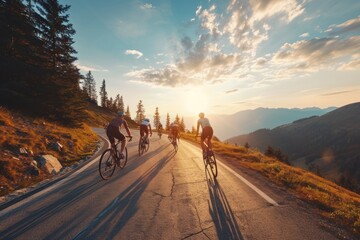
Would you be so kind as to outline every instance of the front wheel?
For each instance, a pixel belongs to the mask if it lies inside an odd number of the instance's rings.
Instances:
[[[178,145],[176,141],[175,141],[171,144],[173,144],[174,150],[176,153],[178,150]]]
[[[128,152],[126,147],[125,146],[123,153],[123,155],[124,157],[120,159],[120,163],[119,166],[122,170],[124,168],[127,162],[128,156]]]
[[[102,154],[99,163],[99,172],[102,179],[106,180],[110,178],[113,174],[115,170],[116,166],[115,160],[112,154],[111,153],[111,149],[106,149]]]
[[[212,152],[208,157],[208,163],[210,167],[214,177],[217,177],[218,172],[217,169],[217,165],[215,156]]]

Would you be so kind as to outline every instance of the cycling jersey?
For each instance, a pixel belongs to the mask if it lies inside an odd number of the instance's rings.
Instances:
[[[200,124],[203,130],[205,127],[211,127],[209,120],[206,118],[201,118],[198,120],[198,124]]]
[[[146,126],[150,125],[150,122],[146,121],[143,120],[140,125],[145,125]]]
[[[129,136],[130,134],[131,136],[126,120],[116,117],[118,118],[114,118],[109,124],[106,129],[106,133],[108,137],[111,144],[113,145],[115,142],[115,138],[119,140],[119,141],[123,141],[125,138],[125,136],[120,132],[120,128],[123,124]]]

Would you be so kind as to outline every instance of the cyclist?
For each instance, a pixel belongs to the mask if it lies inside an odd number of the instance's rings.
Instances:
[[[117,112],[117,117],[112,120],[108,125],[106,128],[106,132],[113,149],[115,146],[115,138],[119,140],[121,142],[120,157],[120,159],[124,157],[123,153],[126,143],[126,139],[125,137],[120,131],[122,125],[124,126],[129,137],[132,138],[132,136],[127,123],[125,119],[124,118],[124,113],[122,112]]]
[[[157,128],[159,136],[161,136],[163,128],[162,124],[160,123],[159,122],[158,129]]]
[[[174,143],[175,140],[176,142],[176,139],[179,139],[179,125],[175,120],[170,126],[170,132]]]
[[[146,118],[141,122],[140,127],[140,133],[141,139],[146,133],[146,143],[148,143],[149,139],[148,141],[149,130],[150,128],[150,136],[152,136],[152,131],[150,123],[150,120],[147,118]]]
[[[202,112],[200,113],[199,114],[199,118],[197,123],[197,127],[196,136],[197,137],[199,132],[199,128],[200,126],[202,127],[201,140],[201,145],[203,152],[203,157],[205,160],[206,156],[206,147],[204,144],[204,140],[207,138],[209,138],[209,148],[211,148],[211,139],[213,135],[213,129],[208,119],[208,118],[203,117],[206,115]]]

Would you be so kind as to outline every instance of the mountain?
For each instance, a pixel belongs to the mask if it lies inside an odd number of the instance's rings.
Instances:
[[[261,129],[252,133],[231,138],[227,140],[230,143],[234,143],[242,145],[247,142],[251,147],[259,149],[263,151],[269,146],[279,150],[289,157],[291,164],[310,170],[315,169],[323,176],[331,180],[340,181],[346,181],[351,180],[349,184],[356,185],[359,189],[360,177],[360,102],[347,105],[337,109],[318,117],[311,117],[295,121],[290,124],[283,125],[273,129]]]
[[[207,115],[214,129],[215,136],[222,140],[239,135],[249,133],[262,128],[273,128],[285,124],[290,123],[296,120],[313,116],[320,116],[337,108],[333,107],[322,109],[314,107],[312,108],[303,108],[305,109],[295,108],[290,109],[284,108],[259,108],[252,110],[244,110],[231,115]],[[187,128],[191,129],[192,125],[196,127],[197,118],[184,118]]]

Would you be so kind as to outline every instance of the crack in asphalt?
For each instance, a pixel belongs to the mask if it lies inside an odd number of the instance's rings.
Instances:
[[[202,233],[203,234],[209,239],[211,239],[205,232],[205,230],[212,228],[212,226],[211,226],[207,228],[203,228],[201,223],[201,219],[199,215],[198,210],[194,204],[193,207],[194,207],[196,211],[196,215],[198,219],[199,225],[201,229],[200,231],[190,234],[187,236],[181,239],[186,239],[188,238]]]

